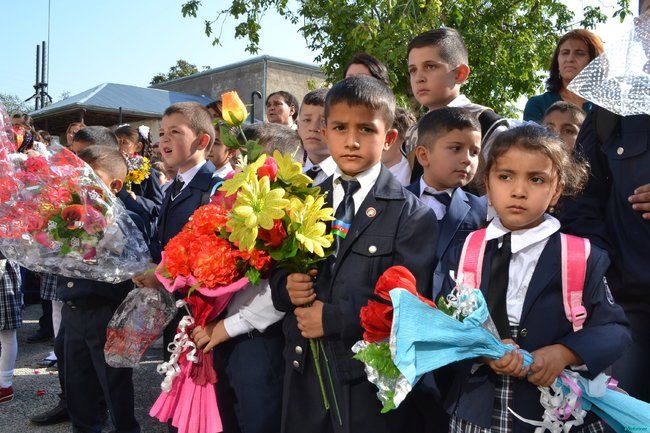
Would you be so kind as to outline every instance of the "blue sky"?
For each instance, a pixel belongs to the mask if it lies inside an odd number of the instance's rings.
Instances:
[[[167,71],[180,57],[200,67],[206,64],[215,67],[250,58],[251,54],[244,51],[246,44],[243,40],[235,40],[233,26],[225,24],[222,39],[228,42],[222,46],[212,46],[212,39],[205,36],[202,22],[217,15],[209,13],[211,5],[226,4],[222,1],[206,0],[198,18],[184,18],[181,13],[182,0],[124,0],[102,1],[51,0],[49,93],[56,101],[64,91],[75,94],[102,83],[109,82],[146,86],[156,73]],[[35,57],[36,45],[47,39],[48,0],[22,0],[10,2],[10,7],[3,5],[1,14],[0,37],[3,53],[0,63],[0,92],[19,95],[23,100],[32,95],[35,78]],[[305,40],[298,36],[298,28],[272,13],[262,21],[260,54],[267,54],[309,63],[313,63],[314,55],[306,47]]]
[[[217,16],[210,10],[230,1],[204,0],[198,18],[183,18],[181,12],[182,0],[117,0],[107,1],[51,0],[49,92],[56,102],[65,91],[75,94],[105,82],[146,86],[156,73],[166,72],[180,57],[200,67],[206,65],[217,67],[250,58],[250,54],[244,51],[246,44],[244,40],[235,40],[232,21],[224,26],[222,39],[226,41],[223,46],[213,46],[203,30],[203,21]],[[47,38],[48,0],[10,1],[11,6],[3,5],[0,32],[3,54],[0,64],[0,92],[13,94],[25,99],[33,93],[36,45]],[[262,21],[260,53],[311,63],[316,55],[307,49],[305,41],[299,36],[298,27],[270,12]],[[586,4],[614,4],[616,0],[566,0],[567,4],[579,10]],[[606,42],[613,23],[597,29]],[[632,6],[635,11],[639,0],[632,0]]]

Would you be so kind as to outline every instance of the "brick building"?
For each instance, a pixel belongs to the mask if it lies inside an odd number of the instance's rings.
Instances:
[[[255,119],[264,120],[264,102],[269,94],[281,90],[291,92],[300,102],[310,88],[319,87],[324,83],[326,78],[318,66],[264,55],[244,61],[208,70],[189,76],[154,85],[153,88],[204,96],[216,99],[223,93],[227,91],[236,90],[246,105],[254,103],[254,109]],[[259,96],[253,96],[253,92],[259,92]]]

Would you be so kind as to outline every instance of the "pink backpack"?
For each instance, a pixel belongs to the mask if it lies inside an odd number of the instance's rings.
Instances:
[[[590,253],[590,243],[588,239],[565,234],[561,234],[562,291],[565,314],[568,321],[572,323],[574,331],[578,331],[582,328],[587,316],[586,310],[582,303],[582,297],[586,273],[587,260]],[[460,260],[459,272],[462,276],[463,285],[470,287],[480,288],[482,267],[486,243],[486,229],[481,229],[471,233],[467,238],[464,244]]]

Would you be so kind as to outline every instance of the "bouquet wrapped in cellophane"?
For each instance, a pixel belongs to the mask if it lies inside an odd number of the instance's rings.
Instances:
[[[148,247],[141,233],[128,215],[124,207],[96,175],[91,168],[70,151],[59,145],[51,145],[41,152],[15,153],[16,148],[5,131],[4,125],[0,125],[0,215],[0,249],[6,257],[33,271],[114,283],[120,282],[146,270],[150,259]]]

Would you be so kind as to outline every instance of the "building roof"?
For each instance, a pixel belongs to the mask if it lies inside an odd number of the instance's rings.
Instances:
[[[147,117],[161,117],[165,109],[174,103],[192,101],[205,105],[212,101],[210,98],[177,92],[112,83],[105,83],[30,113],[31,117],[36,120],[56,114],[83,110],[117,114],[121,106],[123,114]]]
[[[152,86],[152,88],[162,85],[166,85],[172,83],[177,83],[197,78],[203,76],[226,71],[257,63],[263,63],[263,62],[280,64],[305,69],[312,73],[320,74],[324,75],[319,65],[312,64],[266,55],[262,55],[253,58],[215,68],[208,69],[188,76],[166,81]]]
[[[94,125],[111,126],[120,123],[136,122],[148,119],[159,119],[167,107],[178,102],[196,102],[205,105],[213,101],[209,98],[178,92],[111,83],[105,83],[30,113],[38,129],[46,129],[52,134],[60,134],[65,131],[69,124],[83,119],[87,125]],[[120,107],[122,112],[120,117]]]

